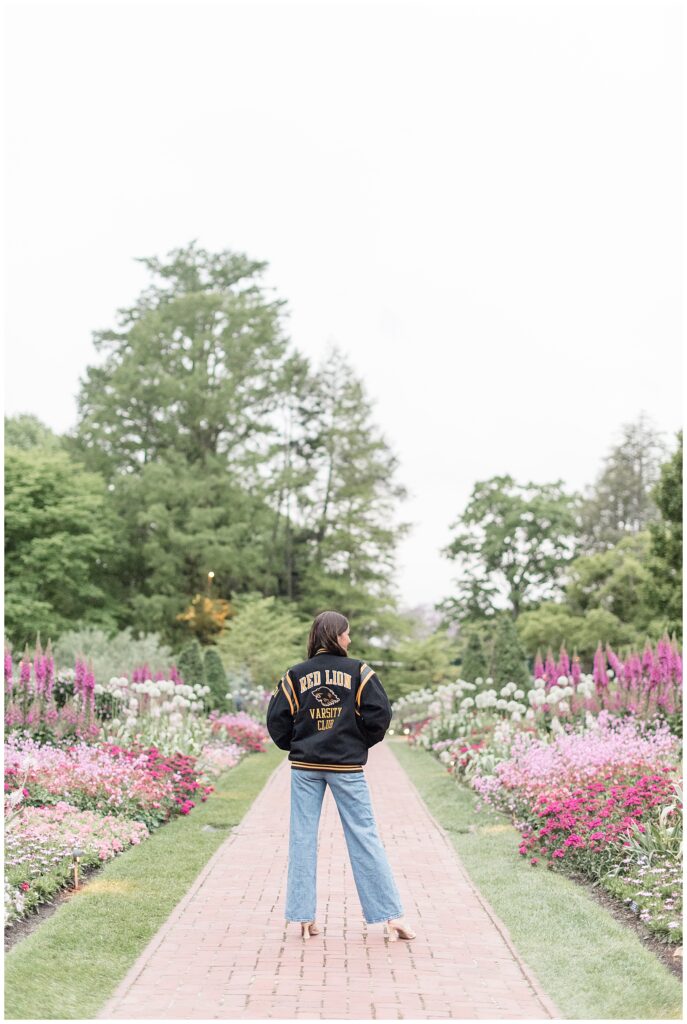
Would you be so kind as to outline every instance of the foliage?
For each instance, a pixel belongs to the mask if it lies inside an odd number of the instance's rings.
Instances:
[[[235,594],[258,588],[273,593],[278,584],[271,543],[275,517],[262,493],[263,482],[248,488],[252,474],[229,465],[227,454],[207,455],[203,462],[188,462],[182,451],[171,449],[158,459],[129,473],[115,475],[111,482],[111,502],[125,535],[120,568],[122,600],[128,620],[135,628],[158,632],[176,649],[188,641],[188,624],[177,619],[206,582],[208,571],[214,571],[213,592],[217,600],[228,601]],[[269,482],[269,469],[263,469]]]
[[[201,645],[195,637],[182,651],[178,660],[178,666],[181,676],[188,685],[197,685],[201,686],[205,685],[205,670],[202,655]]]
[[[259,594],[245,595],[237,603],[237,612],[216,645],[225,668],[231,676],[237,676],[247,681],[249,685],[273,687],[275,680],[279,679],[290,666],[306,659],[305,642],[307,638],[308,625],[291,606],[272,597],[263,598]]]
[[[644,596],[664,624],[666,629],[682,638],[682,577],[683,555],[682,551],[683,485],[682,481],[683,431],[678,431],[678,447],[668,462],[661,467],[661,477],[654,490],[654,497],[661,514],[660,521],[650,524],[651,542],[651,557],[648,576],[644,584]]]
[[[601,636],[607,638],[608,642],[619,649],[640,643],[644,634],[638,635],[634,629],[620,622],[612,612],[602,608],[593,609],[581,615],[572,614],[567,605],[545,602],[538,609],[523,612],[518,619],[516,625],[523,646],[529,651],[549,647],[558,648],[562,643],[572,647],[579,653],[582,665],[586,668],[591,668],[594,652]]]
[[[225,462],[249,465],[254,448],[265,429],[265,420],[277,401],[281,369],[287,350],[279,318],[285,300],[268,300],[259,279],[268,264],[228,250],[213,254],[192,243],[168,253],[166,259],[140,258],[153,280],[131,307],[119,311],[119,328],[94,332],[95,351],[105,357],[101,365],[88,368],[79,398],[80,420],[75,440],[79,449],[105,471],[108,478],[166,458],[173,447],[188,465],[203,464],[209,455],[225,455]]]
[[[576,531],[575,506],[576,498],[563,492],[563,481],[541,485],[534,484],[518,485],[510,475],[494,477],[475,485],[468,506],[450,526],[457,534],[443,552],[451,559],[459,560],[466,578],[459,582],[457,595],[452,602],[453,611],[468,619],[482,618],[496,612],[495,596],[504,586],[510,610],[516,618],[530,601],[556,594],[564,568],[573,557]]]
[[[480,633],[476,628],[469,628],[467,643],[460,664],[460,674],[462,678],[475,681],[488,675],[487,666],[487,657],[485,653]]]
[[[39,448],[24,450],[7,446],[5,455],[5,631],[14,645],[22,646],[37,634],[54,637],[78,621],[113,628],[119,610],[112,595],[118,542],[118,525],[110,507],[105,482],[98,474],[86,471],[64,451]]]
[[[218,651],[213,647],[209,647],[205,650],[204,659],[204,674],[209,691],[208,696],[208,706],[213,709],[227,708],[228,678]]]
[[[5,447],[17,448],[26,451],[33,448],[51,449],[55,450],[61,447],[62,439],[57,435],[34,414],[20,414],[4,418],[4,441]]]
[[[529,682],[530,676],[525,657],[512,616],[508,614],[501,614],[497,620],[490,662],[490,674],[498,686],[512,681],[517,685],[524,685]]]
[[[396,545],[409,529],[409,524],[395,522],[398,503],[406,494],[405,488],[395,481],[398,460],[371,419],[371,401],[362,382],[355,375],[343,353],[333,347],[309,385],[308,419],[315,436],[310,464],[316,473],[302,506],[305,543],[308,557],[296,595],[301,605],[313,615],[325,608],[337,609],[347,616],[356,629],[357,647],[361,657],[369,656],[369,640],[384,630],[383,613],[390,608]]]
[[[604,459],[604,466],[580,507],[579,544],[585,554],[604,552],[616,546],[623,540],[646,530],[659,516],[652,491],[658,477],[660,457],[666,450],[658,431],[650,428],[643,413],[636,423],[623,424],[622,439]]]
[[[145,664],[151,675],[166,671],[172,659],[171,649],[162,642],[158,633],[134,635],[130,626],[112,635],[97,627],[87,627],[82,629],[63,632],[55,644],[55,658],[58,669],[73,666],[77,658],[84,657],[92,664],[97,683],[104,683],[115,677],[121,677],[126,666]]]
[[[392,700],[416,689],[424,683],[435,687],[455,678],[456,670],[454,663],[456,656],[456,643],[444,630],[439,630],[425,637],[414,636],[405,638],[394,652],[395,659],[402,664],[398,667],[392,666],[384,675],[384,684],[387,693]]]
[[[184,638],[186,613],[197,626],[197,614],[183,612],[212,569],[219,601],[252,591],[294,601],[307,618],[326,607],[339,608],[357,622],[359,655],[365,657],[370,638],[384,632],[395,603],[391,578],[395,548],[407,526],[394,523],[397,503],[405,492],[394,480],[398,462],[371,419],[370,400],[342,354],[334,349],[316,373],[298,352],[289,351],[281,321],[284,301],[269,298],[260,278],[267,264],[228,250],[213,254],[192,243],[161,258],[142,259],[152,281],[132,305],[119,311],[117,328],[93,334],[102,363],[87,370],[79,395],[79,427],[65,442],[89,468],[103,474],[109,488],[109,503],[121,532],[116,592],[121,623],[157,632],[176,647]],[[210,632],[202,624],[199,635],[205,641],[214,636],[214,622]]]
[[[177,621],[185,622],[200,643],[207,644],[214,642],[223,630],[228,617],[233,614],[233,608],[228,601],[221,599],[213,599],[206,595],[196,594],[188,608],[176,616]]]

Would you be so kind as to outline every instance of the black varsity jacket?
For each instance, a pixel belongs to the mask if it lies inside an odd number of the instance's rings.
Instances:
[[[322,649],[312,658],[289,669],[275,687],[266,711],[266,727],[275,744],[282,749],[288,750],[292,769],[334,771],[362,771],[367,760],[369,748],[383,739],[391,720],[391,706],[386,693],[375,672],[363,661],[333,654]]]

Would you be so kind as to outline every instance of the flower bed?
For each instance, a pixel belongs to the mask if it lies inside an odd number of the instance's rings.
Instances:
[[[152,681],[146,667],[135,671],[131,681],[125,676],[114,677],[106,684],[96,684],[91,666],[77,658],[75,669],[57,673],[49,646],[45,655],[38,644],[32,661],[27,648],[15,672],[11,651],[5,650],[5,723],[9,733],[5,749],[6,842],[5,915],[7,924],[26,914],[71,882],[73,848],[82,849],[81,864],[88,867],[121,852],[175,815],[187,815],[215,789],[209,781],[237,764],[247,752],[266,750],[267,728],[245,713],[205,716],[204,699],[210,689],[204,685],[186,686],[176,672]],[[255,698],[264,702],[262,690]]]
[[[81,810],[65,801],[59,801],[52,806],[39,807],[29,806],[23,808],[6,830],[5,843],[6,870],[5,883],[5,926],[35,909],[39,904],[50,900],[55,893],[66,886],[73,876],[73,854],[76,847],[80,852],[80,864],[86,867],[99,864],[147,838],[150,833],[143,823],[112,815],[102,815],[90,810]]]
[[[237,743],[211,743],[204,747],[199,757],[199,762],[207,773],[216,776],[229,769],[235,767],[245,752]]]
[[[63,750],[53,746],[42,746],[30,739],[11,736],[5,748],[5,792],[16,788],[25,776],[24,785],[28,791],[25,803],[40,806],[66,800],[80,808],[115,814],[144,822],[149,827],[155,827],[177,813],[188,813],[193,804],[189,797],[201,786],[201,780],[194,777],[193,768],[194,759],[181,756],[165,760],[154,747],[147,751],[127,751],[108,745],[98,747],[80,743]]]
[[[245,712],[221,715],[216,712],[211,712],[210,717],[212,736],[220,737],[224,740],[229,740],[236,743],[244,749],[249,750],[263,752],[269,735],[265,726],[258,722]]]
[[[511,682],[496,690],[492,680],[457,681],[433,690],[417,691],[394,703],[392,727],[434,754],[454,777],[471,785],[482,801],[508,814],[522,833],[518,852],[535,868],[541,864],[595,882],[632,909],[658,937],[673,943],[681,940],[682,790],[680,772],[682,684],[682,663],[678,648],[664,637],[654,653],[648,646],[642,658],[633,654],[622,662],[608,648],[609,670],[599,647],[592,674],[585,675],[563,655],[558,665],[549,656],[546,666],[539,663],[532,684],[520,688]]]

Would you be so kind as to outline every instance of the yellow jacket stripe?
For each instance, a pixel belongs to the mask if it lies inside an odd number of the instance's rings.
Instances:
[[[288,672],[287,672],[284,677],[290,688],[293,696],[294,701],[298,710],[300,710],[300,704],[296,692],[295,688]]]
[[[361,666],[361,682],[356,694],[356,702],[359,706],[360,704],[361,695],[363,688],[374,673],[374,670],[372,669],[364,663]]]
[[[294,761],[290,761],[291,765],[296,765],[300,767],[315,768],[330,770],[337,770],[344,771],[364,767],[359,764],[340,765],[313,763]]]
[[[281,682],[282,689],[287,699],[292,715],[295,715],[295,709],[286,685],[283,678]]]

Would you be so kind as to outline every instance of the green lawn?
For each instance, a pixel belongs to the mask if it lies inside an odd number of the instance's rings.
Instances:
[[[271,743],[265,753],[252,753],[214,783],[216,791],[186,817],[179,817],[157,830],[149,839],[106,864],[87,885],[6,955],[5,962],[5,1019],[94,1018],[142,950],[170,914],[219,845],[227,838],[229,827],[238,824],[268,778],[286,754]],[[203,825],[218,825],[217,831],[203,831]]]
[[[399,738],[386,740],[434,816],[448,832],[469,875],[506,926],[517,949],[566,1019],[682,1019],[682,987],[680,981],[643,946],[633,931],[618,922],[572,881],[547,869],[533,868],[518,852],[519,833],[496,811],[474,811],[475,794],[463,784],[458,784],[432,755]]]

